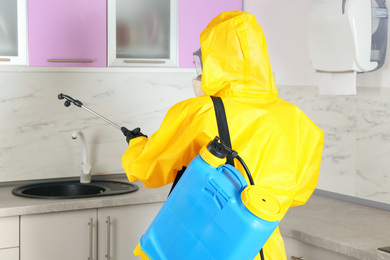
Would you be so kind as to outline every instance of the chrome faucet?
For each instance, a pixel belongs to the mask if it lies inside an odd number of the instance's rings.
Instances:
[[[87,151],[87,147],[86,143],[85,138],[82,132],[74,131],[72,133],[72,139],[76,139],[79,137],[82,147],[82,162],[81,169],[80,182],[83,183],[90,183],[91,181],[91,165],[88,160]]]

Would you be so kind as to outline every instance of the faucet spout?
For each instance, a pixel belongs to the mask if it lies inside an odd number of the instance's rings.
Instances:
[[[74,131],[72,133],[72,139],[77,139],[78,137],[81,142],[82,150],[82,162],[81,169],[80,182],[83,183],[90,183],[91,179],[91,164],[89,163],[87,151],[87,147],[86,143],[85,138],[82,132]]]

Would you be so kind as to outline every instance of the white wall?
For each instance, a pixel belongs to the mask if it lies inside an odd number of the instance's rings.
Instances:
[[[307,51],[305,20],[305,12],[310,2],[309,0],[289,1],[278,0],[268,1],[267,0],[249,1],[244,1],[244,11],[248,12],[256,16],[257,21],[261,26],[266,37],[272,67],[275,74],[275,80],[278,85],[299,85],[311,86],[315,85],[317,78],[310,64]]]
[[[265,0],[244,0],[244,11],[248,12],[256,16],[257,21],[261,25],[266,36],[268,48],[270,54],[271,64],[274,72],[277,85],[304,86],[318,86],[318,76],[311,67],[307,51],[306,30],[306,13],[311,1],[309,0],[293,0],[289,1],[283,0],[275,0],[271,1]],[[390,87],[390,65],[388,61],[381,70],[374,72],[358,75],[357,81],[357,85],[363,87]]]

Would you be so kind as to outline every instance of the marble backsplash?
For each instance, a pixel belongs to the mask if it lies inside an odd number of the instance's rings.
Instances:
[[[64,93],[82,101],[84,105],[99,113],[116,123],[131,128],[140,126],[145,134],[151,134],[157,130],[167,110],[177,102],[193,96],[191,81],[194,76],[194,70],[175,72],[82,72],[4,72],[0,73],[0,183],[23,180],[69,177],[79,175],[81,163],[81,150],[80,141],[71,139],[72,130],[82,131],[86,137],[93,174],[122,173],[121,156],[126,148],[125,139],[118,130],[84,110],[73,105],[66,108],[56,95]],[[319,96],[317,87],[309,86],[278,86],[280,97],[301,108],[325,133],[325,141],[319,182],[317,187],[323,190],[375,201],[390,204],[390,144],[390,88],[358,88],[358,96]]]
[[[325,138],[319,182],[317,188],[323,190],[383,203],[390,204],[390,88],[359,87],[357,96],[322,96],[318,94],[318,89],[314,87],[279,87],[280,97],[300,107],[325,133]]]
[[[57,98],[58,93],[64,93],[82,101],[84,105],[120,125],[131,129],[140,126],[145,134],[151,134],[157,130],[166,112],[172,105],[193,95],[191,80],[194,73],[49,73],[15,73],[0,73],[0,182],[23,180],[78,176],[81,170],[81,144],[79,140],[73,140],[71,136],[72,130],[78,130],[84,133],[87,143],[93,174],[123,173],[121,162],[121,157],[127,146],[125,138],[120,131],[83,109],[72,105],[68,108],[64,106],[64,101]]]

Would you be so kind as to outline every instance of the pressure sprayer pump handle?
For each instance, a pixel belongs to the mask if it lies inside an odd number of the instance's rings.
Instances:
[[[238,153],[227,146],[222,142],[218,136],[216,136],[213,141],[210,142],[207,147],[210,153],[219,158],[225,158],[228,154],[239,161],[243,167],[248,177],[249,181],[251,185],[255,185],[251,174],[248,167],[247,166],[243,160],[238,154]]]

